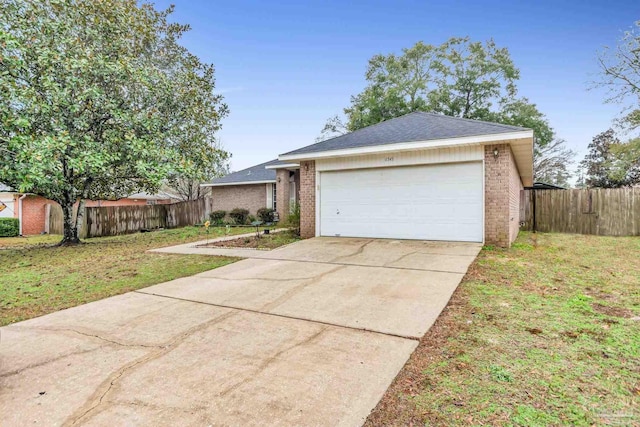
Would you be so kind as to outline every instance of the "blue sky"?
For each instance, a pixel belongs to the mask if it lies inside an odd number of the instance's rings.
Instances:
[[[365,86],[364,74],[368,59],[375,54],[397,52],[420,41],[437,45],[454,36],[469,36],[474,40],[494,39],[499,47],[507,47],[520,70],[519,95],[528,97],[547,115],[558,136],[583,157],[592,137],[610,127],[621,107],[603,103],[604,95],[601,90],[587,90],[598,71],[595,55],[606,45],[612,46],[640,15],[640,1],[533,1],[529,2],[473,1],[335,1],[315,2],[293,1],[228,1],[174,0],[154,2],[162,10],[172,2],[176,7],[172,20],[192,25],[192,30],[183,38],[183,44],[204,61],[215,64],[217,72],[217,88],[225,97],[232,113],[224,121],[220,136],[226,150],[232,153],[232,170],[238,170],[274,158],[281,153],[313,143],[327,119],[349,104],[350,96],[359,93]]]

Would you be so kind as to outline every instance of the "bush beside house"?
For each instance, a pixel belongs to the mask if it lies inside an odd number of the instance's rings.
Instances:
[[[257,211],[257,215],[260,220],[265,223],[273,223],[274,221],[274,215],[275,211],[273,209],[269,208],[262,208]]]
[[[0,218],[0,237],[15,237],[19,235],[19,220],[16,218]]]
[[[249,216],[249,210],[241,208],[235,208],[229,212],[229,217],[233,220],[235,224],[239,225],[243,225],[247,223]]]
[[[212,212],[211,212],[209,216],[211,221],[215,226],[219,226],[224,225],[224,220],[226,216],[227,212],[223,210],[217,210]]]

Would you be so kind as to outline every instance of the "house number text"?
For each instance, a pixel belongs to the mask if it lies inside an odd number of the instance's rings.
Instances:
[[[394,161],[394,157],[390,156],[386,157],[384,159],[385,162],[392,162]]]

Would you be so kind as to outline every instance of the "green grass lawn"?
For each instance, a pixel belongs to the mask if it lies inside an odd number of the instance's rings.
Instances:
[[[82,245],[63,247],[52,246],[61,240],[61,236],[37,236],[25,238],[0,238],[0,326],[92,301],[226,265],[237,260],[233,258],[205,256],[145,253],[149,249],[207,239],[204,228],[187,227],[177,229],[110,237],[86,239]],[[207,238],[211,239],[226,235],[226,229],[211,227]],[[231,227],[229,234],[240,234],[255,231],[253,227]]]
[[[502,425],[506,426],[593,425],[640,426],[640,320],[640,238],[521,233],[511,250],[484,248],[436,324],[424,337],[409,361],[368,420],[366,425]]]

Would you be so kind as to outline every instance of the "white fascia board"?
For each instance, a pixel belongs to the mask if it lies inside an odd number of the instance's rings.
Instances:
[[[265,166],[265,169],[299,169],[300,167],[299,163],[287,163],[285,164],[273,165]]]
[[[345,157],[359,155],[383,153],[387,152],[406,151],[437,148],[443,148],[461,145],[484,144],[499,141],[506,141],[527,138],[533,138],[533,130],[522,131],[455,138],[397,143],[373,146],[333,150],[328,151],[278,156],[279,161],[297,161],[336,157]]]
[[[274,183],[277,181],[273,180],[264,180],[260,181],[238,182],[216,183],[210,183],[200,184],[200,187],[214,187],[229,186],[246,185],[265,184],[270,183]]]

